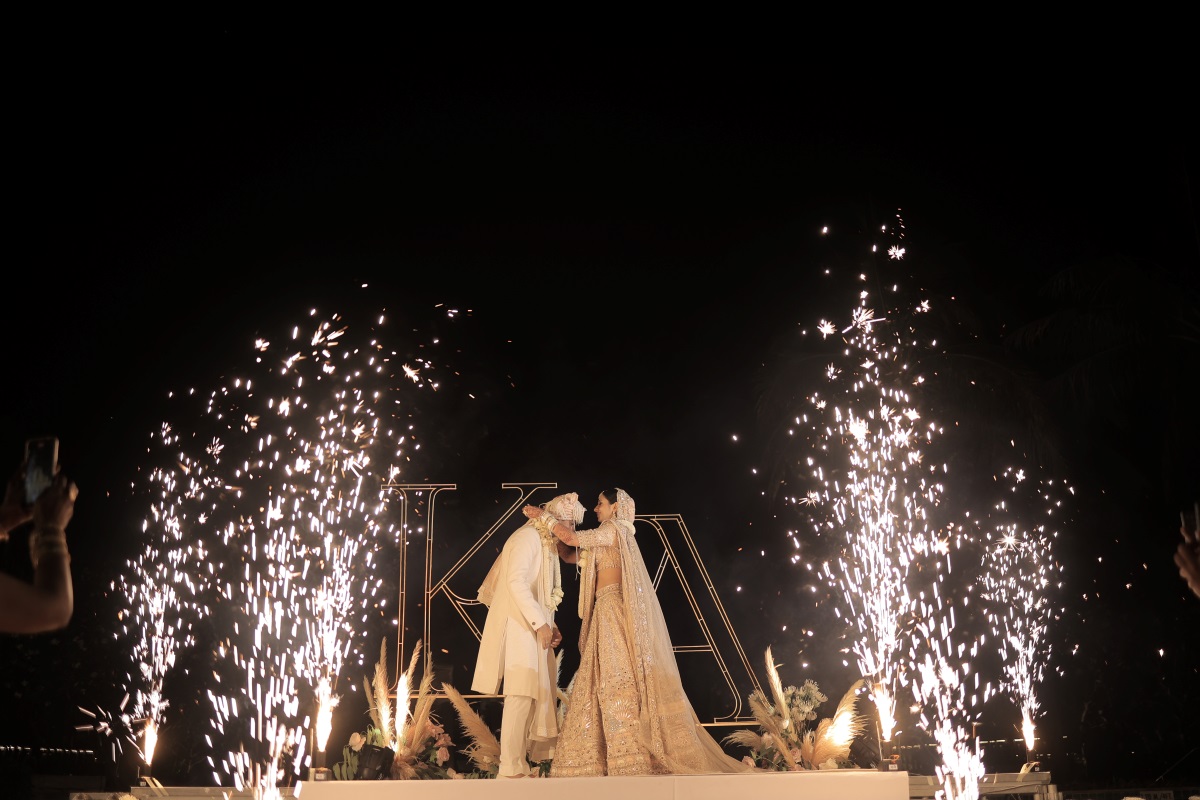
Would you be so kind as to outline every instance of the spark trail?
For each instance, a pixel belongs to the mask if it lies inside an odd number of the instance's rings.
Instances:
[[[842,556],[822,567],[825,578],[842,593],[845,615],[857,627],[858,637],[852,647],[878,713],[881,740],[890,741],[895,726],[896,696],[904,675],[902,633],[912,606],[908,583],[914,560],[932,549],[927,509],[937,503],[942,487],[932,470],[923,469],[921,446],[939,432],[936,424],[924,423],[908,388],[922,383],[905,356],[908,350],[894,324],[872,310],[869,293],[864,290],[847,326],[840,332],[845,346],[824,372],[831,386],[828,396],[816,391],[809,397],[811,412],[798,421],[812,424],[815,454],[806,460],[816,487],[799,502],[814,507],[813,524],[818,535],[833,534],[843,537]],[[826,338],[839,332],[833,324],[823,319],[818,328]],[[890,332],[887,341],[876,333],[881,325]]]
[[[911,712],[936,745],[941,761],[937,771],[945,800],[977,797],[984,768],[974,733],[982,704],[997,691],[979,670],[1000,655],[1006,687],[1020,705],[1027,748],[1031,750],[1038,703],[1036,693],[1048,655],[1046,625],[1058,612],[1048,600],[1060,570],[1049,551],[1056,534],[1049,520],[1023,531],[1007,500],[986,516],[994,527],[982,534],[980,517],[967,510],[968,525],[948,523],[952,509],[963,512],[972,502],[968,492],[955,492],[944,465],[928,465],[922,449],[932,453],[941,447],[942,426],[928,421],[935,403],[955,394],[942,391],[954,369],[944,369],[936,339],[923,334],[930,301],[900,291],[895,283],[884,291],[861,289],[847,324],[821,320],[817,331],[842,344],[823,371],[828,387],[807,394],[808,407],[794,421],[806,434],[807,491],[793,501],[805,506],[817,537],[837,542],[837,551],[819,570],[841,601],[834,610],[857,634],[850,647],[878,711],[882,756],[897,724],[897,705],[912,699]],[[1048,482],[1038,490],[1038,498],[1056,518],[1061,512],[1052,495],[1069,487]],[[886,251],[893,263],[906,256],[899,241]],[[937,376],[938,383],[926,383],[921,371]],[[860,274],[864,287],[881,285]],[[978,547],[987,541],[988,553],[981,559]],[[994,634],[997,647],[983,650]]]
[[[314,739],[322,751],[330,731],[339,675],[348,661],[362,662],[366,628],[381,621],[386,607],[379,570],[381,555],[403,546],[405,532],[390,522],[389,506],[404,499],[386,489],[419,447],[412,417],[425,398],[437,389],[428,360],[402,357],[382,339],[383,317],[359,331],[338,315],[323,320],[313,311],[308,327],[292,327],[280,346],[262,337],[254,342],[252,362],[235,378],[204,396],[193,391],[171,399],[191,405],[153,437],[151,456],[163,465],[147,471],[153,497],[147,527],[157,530],[159,542],[131,567],[129,619],[149,637],[133,650],[145,691],[136,695],[149,732],[160,722],[162,677],[171,669],[175,647],[192,644],[186,620],[204,619],[217,634],[213,647],[209,744],[216,755],[209,756],[215,782],[269,797],[303,771],[308,743]]]
[[[136,679],[129,678],[127,690],[135,701],[127,716],[142,726],[140,754],[147,767],[153,763],[159,732],[168,703],[164,693],[164,680],[175,665],[177,652],[196,643],[191,629],[195,621],[207,615],[198,601],[198,568],[206,559],[203,543],[187,544],[173,499],[178,490],[175,473],[155,468],[148,477],[155,490],[149,518],[143,523],[143,536],[148,540],[138,557],[127,562],[127,570],[112,583],[112,589],[128,603],[120,614],[124,636],[133,640],[131,656],[138,674]]]
[[[983,535],[986,545],[982,581],[982,591],[1003,669],[1002,686],[1017,704],[1021,717],[1021,729],[1027,752],[1031,758],[1034,751],[1036,722],[1040,708],[1038,693],[1051,655],[1047,635],[1050,625],[1063,611],[1053,603],[1053,594],[1061,588],[1062,567],[1054,557],[1053,546],[1058,534],[1057,525],[1064,514],[1061,493],[1073,494],[1073,489],[1063,481],[1032,481],[1023,470],[1009,468],[1003,473],[1002,483],[1008,487],[1008,496],[995,504],[990,515],[989,529]],[[1022,525],[1018,520],[1033,513],[1033,504],[1040,505],[1039,522],[1030,526]]]

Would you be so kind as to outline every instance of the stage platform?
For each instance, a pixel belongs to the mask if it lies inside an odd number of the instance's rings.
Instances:
[[[624,800],[729,800],[740,797],[758,800],[865,800],[909,800],[909,775],[905,772],[884,772],[873,770],[830,770],[820,771],[738,775],[620,776],[588,778],[340,781],[306,782],[282,792],[283,796],[306,800],[394,800],[398,797],[413,800],[610,800],[615,797]],[[130,792],[137,798],[171,798],[175,800],[212,800],[253,798],[254,794],[215,787],[190,788],[186,787],[133,787]],[[75,795],[72,800],[87,800],[89,795]]]
[[[628,800],[727,800],[742,795],[751,800],[874,800],[915,800],[934,797],[940,786],[934,776],[914,775],[901,771],[841,770],[747,775],[669,776],[495,780],[334,781],[302,783],[297,789],[281,789],[281,797],[302,800],[393,800],[402,793],[406,800],[474,800],[484,798],[510,800],[606,800],[613,795]],[[1062,800],[1049,772],[988,774],[979,782],[980,796],[1019,796],[1033,800]],[[172,800],[253,800],[253,793],[217,787],[138,787],[129,790],[137,799],[168,798]],[[70,800],[113,800],[113,792],[74,792]]]
[[[979,782],[979,797],[997,796],[1013,797],[1018,795],[1029,800],[1062,800],[1062,794],[1052,782],[1051,772],[1029,772],[1027,773],[1005,773],[987,774]],[[909,779],[909,795],[912,800],[919,798],[933,798],[941,788],[936,777],[911,775]]]

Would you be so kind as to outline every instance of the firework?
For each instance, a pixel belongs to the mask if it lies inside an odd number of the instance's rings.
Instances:
[[[979,641],[962,638],[951,606],[943,602],[953,554],[969,539],[934,521],[934,509],[945,503],[944,465],[926,464],[923,452],[942,433],[939,425],[927,419],[918,393],[927,387],[918,367],[936,344],[922,342],[915,321],[931,307],[926,299],[897,304],[883,313],[875,308],[882,300],[863,288],[845,326],[822,319],[816,328],[823,338],[838,337],[843,347],[823,371],[830,388],[808,395],[809,408],[796,421],[812,426],[807,461],[811,487],[797,503],[807,507],[816,534],[837,540],[839,555],[823,564],[821,572],[843,601],[834,612],[848,620],[858,634],[851,647],[878,713],[882,756],[897,726],[896,711],[903,689],[911,689],[919,725],[934,738],[941,760],[938,772],[947,798],[977,796],[983,762],[969,735],[979,706],[994,689],[973,671]],[[896,245],[887,251],[893,260],[902,259],[906,250]]]
[[[908,586],[908,573],[918,555],[932,551],[932,538],[928,531],[927,508],[935,503],[943,487],[922,466],[921,444],[936,435],[936,425],[923,423],[907,388],[915,382],[898,342],[884,342],[877,334],[877,327],[886,321],[869,306],[870,295],[864,291],[847,327],[842,332],[845,346],[837,361],[824,371],[833,388],[827,396],[818,392],[810,395],[816,454],[807,460],[816,487],[802,501],[813,509],[817,535],[841,535],[843,556],[823,567],[825,578],[842,593],[845,615],[857,627],[858,637],[852,647],[878,713],[881,740],[890,741],[895,725],[896,696],[903,673],[901,631],[912,603]],[[833,324],[823,320],[817,328],[827,337],[837,332]]]
[[[193,621],[203,616],[203,610],[197,603],[199,566],[205,559],[205,550],[201,543],[190,544],[185,541],[180,516],[178,480],[174,471],[155,469],[149,475],[153,498],[149,517],[143,524],[144,545],[139,557],[127,562],[127,569],[111,586],[127,602],[120,614],[124,636],[133,639],[131,656],[137,672],[137,680],[131,679],[127,688],[135,700],[130,715],[143,723],[141,756],[147,766],[152,765],[159,731],[168,704],[164,694],[164,680],[174,666],[178,651],[194,644],[192,629]],[[165,426],[161,436],[169,441],[171,433]],[[183,494],[194,489],[189,483]]]
[[[988,615],[1003,668],[1002,686],[1017,704],[1022,718],[1021,729],[1027,752],[1032,758],[1035,741],[1035,723],[1040,707],[1038,692],[1051,654],[1047,634],[1049,625],[1063,610],[1052,603],[1052,595],[1061,585],[1061,565],[1054,560],[1053,545],[1058,535],[1056,525],[1063,515],[1061,493],[1074,493],[1064,482],[1029,480],[1023,470],[1009,467],[1002,475],[1001,482],[1008,487],[1008,496],[996,503],[990,516],[990,529],[985,532],[986,549],[982,579],[983,595],[989,607]],[[1036,513],[1038,521],[1026,527],[1017,521],[1021,516],[1029,517]],[[1036,512],[1032,504],[1042,506]]]
[[[421,393],[433,391],[431,363],[402,358],[379,339],[382,317],[359,338],[340,316],[322,320],[315,313],[308,328],[294,327],[278,348],[265,338],[255,340],[253,364],[239,377],[205,395],[189,392],[179,400],[202,405],[160,428],[151,453],[166,465],[149,471],[152,504],[146,528],[157,532],[126,579],[130,626],[146,632],[134,651],[140,677],[135,714],[144,714],[147,757],[163,711],[162,679],[172,667],[177,647],[196,643],[189,630],[201,618],[214,633],[209,744],[225,757],[210,757],[217,783],[270,795],[305,767],[305,749],[312,739],[323,753],[331,729],[340,673],[348,661],[362,662],[363,628],[382,618],[387,602],[381,595],[380,555],[401,545],[404,533],[388,522],[388,504],[398,498],[386,489],[416,444],[410,416]]]

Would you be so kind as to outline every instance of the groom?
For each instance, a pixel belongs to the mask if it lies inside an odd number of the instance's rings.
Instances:
[[[557,703],[557,664],[553,649],[560,644],[562,636],[554,621],[554,613],[562,597],[559,542],[550,531],[557,521],[570,525],[582,522],[584,509],[575,492],[556,497],[545,505],[545,513],[511,534],[479,591],[479,600],[488,607],[471,687],[472,691],[483,694],[497,694],[503,681],[504,696],[500,742],[499,777],[524,777],[530,772],[530,760],[537,762],[552,757],[554,742],[558,734]]]

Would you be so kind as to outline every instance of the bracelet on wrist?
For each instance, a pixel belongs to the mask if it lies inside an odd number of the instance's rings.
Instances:
[[[58,556],[70,559],[67,543],[65,530],[61,527],[51,526],[44,526],[35,529],[29,539],[30,547],[30,557],[32,565],[36,570],[42,558],[52,558]]]

